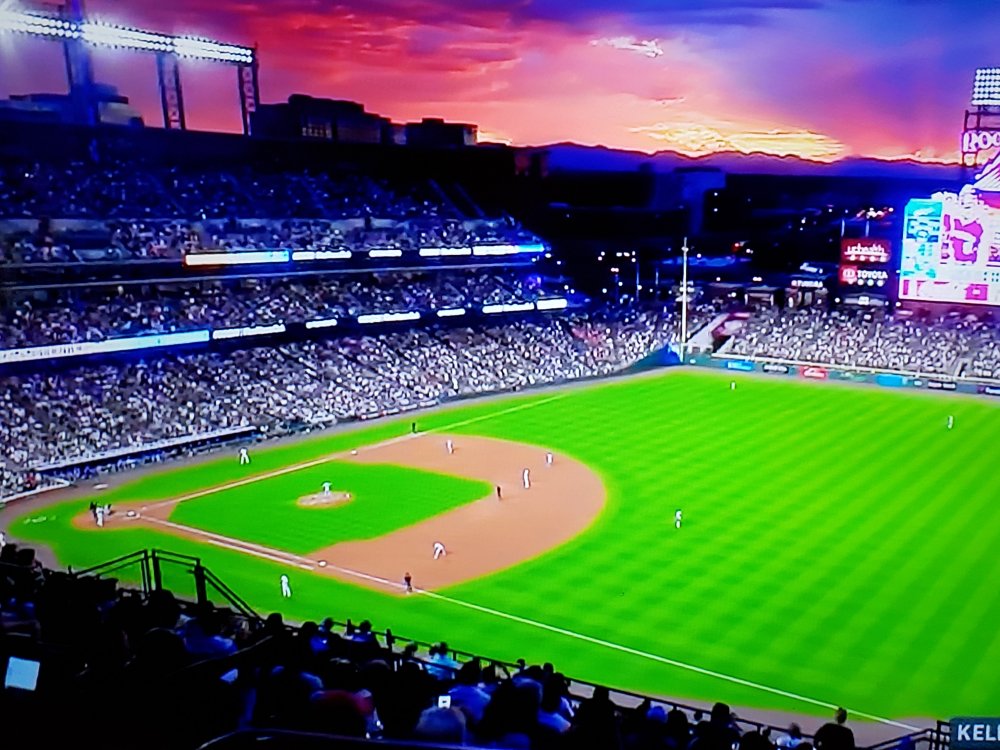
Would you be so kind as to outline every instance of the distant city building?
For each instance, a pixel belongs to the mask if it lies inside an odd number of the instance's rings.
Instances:
[[[476,145],[477,141],[477,126],[472,124],[454,123],[449,123],[437,118],[425,118],[417,123],[409,123],[405,125],[405,138],[407,145],[434,148],[455,148]]]
[[[252,114],[252,131],[255,136],[268,138],[324,140],[339,143],[398,143],[397,132],[398,128],[388,119],[366,111],[363,105],[356,102],[312,97],[307,95],[297,94],[290,96],[287,103],[269,104],[260,105],[257,111]]]
[[[37,122],[72,123],[78,120],[77,104],[69,94],[33,93],[22,95],[13,95],[8,99],[0,100],[0,119]],[[121,95],[113,85],[94,83],[90,91],[99,123],[110,125],[143,126],[144,122],[140,112],[130,105],[128,97]]]
[[[476,144],[477,126],[469,124],[448,123],[440,119],[426,118],[419,122],[402,125],[391,122],[388,118],[366,111],[363,105],[352,101],[319,98],[297,94],[291,96],[286,103],[260,105],[257,111],[252,114],[252,131],[255,136],[266,138],[321,140],[349,144],[404,144],[432,148],[455,148]]]

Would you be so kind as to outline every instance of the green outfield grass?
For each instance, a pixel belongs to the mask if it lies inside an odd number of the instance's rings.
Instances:
[[[592,527],[568,544],[507,571],[447,589],[444,598],[390,596],[291,569],[294,598],[279,599],[280,565],[147,530],[77,531],[68,522],[86,500],[24,514],[10,528],[13,536],[46,542],[64,564],[86,565],[149,545],[199,555],[227,583],[263,612],[280,608],[292,619],[367,618],[408,637],[441,641],[499,658],[550,661],[571,676],[653,694],[824,714],[827,709],[800,696],[887,718],[994,714],[1000,699],[1000,495],[992,454],[1000,442],[1000,410],[995,403],[968,397],[737,376],[735,392],[726,373],[679,371],[573,389],[491,400],[419,417],[421,427],[535,443],[586,462],[604,478],[609,505]],[[490,490],[475,482],[394,467],[332,463],[195,499],[176,508],[172,519],[298,553],[343,539],[371,537],[480,497]],[[244,477],[247,472],[228,454],[216,461],[151,475],[103,494],[110,501],[167,498]],[[267,471],[409,432],[409,418],[253,452],[253,471]],[[328,479],[358,500],[341,508],[303,509],[293,503]],[[684,527],[674,530],[673,513],[683,508]]]

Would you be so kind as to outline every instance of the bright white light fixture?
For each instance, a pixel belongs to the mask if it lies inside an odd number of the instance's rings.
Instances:
[[[972,106],[1000,106],[1000,66],[991,68],[978,68],[975,75],[972,102]]]
[[[137,50],[159,52],[181,56],[236,64],[253,65],[255,53],[252,48],[228,44],[190,36],[177,37],[123,26],[101,21],[86,21],[78,23],[50,16],[10,9],[0,9],[0,32],[9,31],[54,39],[81,38],[88,44]]]

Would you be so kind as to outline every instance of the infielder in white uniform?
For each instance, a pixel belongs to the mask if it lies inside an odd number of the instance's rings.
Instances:
[[[248,449],[245,447],[240,448],[239,455],[239,461],[240,465],[245,465],[250,463],[250,459]]]
[[[528,468],[524,468],[522,473],[522,477],[523,485],[524,489],[530,489],[530,471]]]
[[[433,559],[436,560],[446,555],[446,551],[445,546],[439,541],[434,543],[433,548]]]
[[[454,445],[452,440],[448,439],[447,441],[446,439],[446,449],[449,455],[454,453]]]
[[[554,458],[553,453],[550,451],[545,453],[545,458],[546,466],[552,466]]]
[[[324,482],[322,485],[323,494],[327,496],[331,494],[331,482]]]
[[[105,518],[105,506],[97,506],[95,513],[95,517],[96,523],[98,527],[103,527]]]
[[[292,595],[288,577],[286,574],[282,574],[280,577],[281,596],[285,598],[290,598]]]

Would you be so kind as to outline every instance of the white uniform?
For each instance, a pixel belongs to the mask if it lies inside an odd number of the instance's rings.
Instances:
[[[548,466],[552,466],[554,457],[552,452],[546,452],[545,457],[547,467]]]
[[[454,452],[454,445],[452,440],[448,439],[447,441],[446,439],[446,449],[449,454],[453,454]]]
[[[322,485],[323,494],[326,495],[330,495],[331,493],[331,483],[329,482],[324,482]]]
[[[526,489],[530,489],[530,471],[528,468],[524,468],[522,475],[523,487]]]
[[[292,594],[291,595],[291,590],[288,576],[283,573],[280,577],[281,596],[285,598],[290,598]]]
[[[247,448],[241,448],[239,452],[239,461],[240,465],[250,464],[250,459],[249,454]]]
[[[682,512],[679,508],[675,513],[675,528],[681,528],[682,520]]]
[[[731,381],[730,387],[731,385],[731,390],[735,390],[736,388],[736,383],[735,381]]]
[[[98,506],[95,511],[95,517],[96,523],[98,527],[103,527],[104,523],[105,514],[105,510],[103,506]]]
[[[0,552],[6,544],[6,537],[5,532],[1,531],[0,531]]]
[[[433,559],[436,560],[446,555],[446,550],[444,545],[440,542],[435,542],[433,546]]]
[[[954,417],[949,415],[947,423],[947,427],[950,431],[953,427],[954,423]]]

